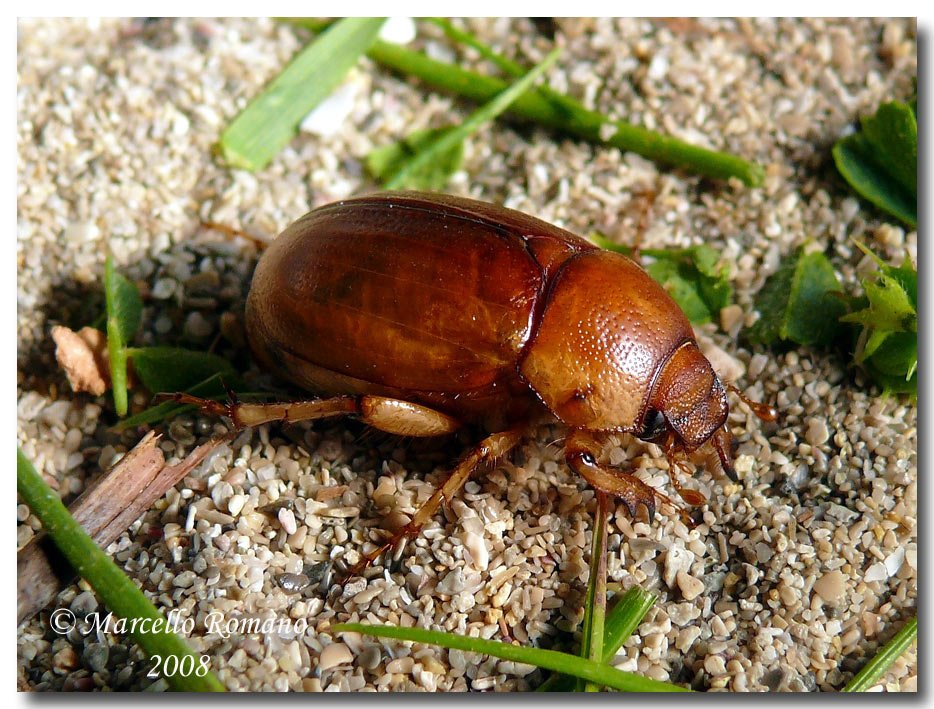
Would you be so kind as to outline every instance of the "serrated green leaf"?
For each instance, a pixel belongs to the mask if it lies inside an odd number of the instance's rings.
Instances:
[[[875,150],[874,154],[881,167],[916,199],[917,195],[917,122],[910,105],[892,102],[881,105],[874,115],[863,120],[862,125],[864,136]]]
[[[846,311],[846,306],[838,296],[840,285],[832,266],[822,252],[802,253],[800,249],[795,259],[782,265],[778,271],[770,276],[756,297],[755,306],[760,314],[760,319],[746,331],[750,340],[766,344],[781,340],[788,340],[803,345],[830,345],[836,340],[841,328],[839,320]]]
[[[885,275],[898,283],[901,287],[912,306],[915,311],[917,310],[917,272],[913,266],[907,254],[901,267],[896,268],[886,264],[882,264],[882,270]]]
[[[371,150],[366,159],[366,166],[369,173],[383,184],[388,184],[401,169],[421,150],[450,132],[454,127],[448,126],[436,129],[416,131],[401,141]],[[436,160],[409,174],[399,187],[406,189],[441,190],[450,178],[461,167],[464,150],[464,142],[458,142],[437,156]]]
[[[862,133],[858,133],[842,139],[836,143],[832,151],[835,163],[840,173],[857,193],[881,209],[891,214],[912,227],[917,226],[917,200],[915,195],[890,174],[880,162],[878,152]],[[904,169],[917,171],[916,161],[913,167]]]
[[[788,298],[795,275],[797,260],[791,260],[782,264],[776,272],[769,276],[755,297],[755,309],[760,313],[760,318],[750,327],[746,329],[746,335],[753,342],[765,344],[770,344],[782,338],[782,329],[784,318],[788,305]]]
[[[224,358],[210,353],[170,347],[148,347],[144,348],[134,348],[128,351],[135,373],[143,385],[153,394],[165,392],[186,392],[192,387],[216,376],[223,379],[227,385],[235,388],[241,385],[240,378],[233,366]]]
[[[856,241],[857,246],[875,261],[880,269],[860,279],[865,294],[850,300],[850,313],[840,319],[845,322],[854,322],[863,325],[854,358],[886,393],[908,393],[916,397],[917,377],[917,273],[907,255],[902,265],[898,267],[887,264],[864,245]]]
[[[917,367],[917,337],[915,333],[903,332],[894,332],[888,334],[880,344],[876,347],[870,356],[865,357],[864,361],[880,373],[893,377],[900,377],[907,380]]]
[[[917,332],[917,317],[915,307],[901,283],[885,273],[880,273],[877,282],[864,280],[863,287],[870,307],[846,315],[840,319],[845,322],[856,322],[881,330]]]

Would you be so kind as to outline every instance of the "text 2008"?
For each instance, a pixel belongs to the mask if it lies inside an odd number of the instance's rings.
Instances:
[[[161,675],[167,677],[171,677],[177,675],[185,677],[193,676],[204,677],[209,672],[210,658],[206,655],[202,655],[197,658],[193,655],[185,655],[180,658],[174,655],[167,656],[163,659],[160,655],[153,655],[151,659],[155,663],[147,674],[148,678],[157,678]]]

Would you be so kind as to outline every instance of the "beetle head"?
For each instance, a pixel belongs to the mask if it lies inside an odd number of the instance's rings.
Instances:
[[[735,481],[730,449],[732,436],[726,424],[729,408],[725,388],[709,362],[698,349],[696,343],[689,341],[680,346],[667,360],[659,373],[638,437],[644,440],[664,444],[674,439],[667,447],[671,451],[673,446],[687,453],[692,453],[708,442],[713,446],[724,472]]]

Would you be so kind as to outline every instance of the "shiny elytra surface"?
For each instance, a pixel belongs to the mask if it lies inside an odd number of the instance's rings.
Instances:
[[[563,422],[595,429],[632,430],[638,422],[659,367],[678,344],[692,337],[689,323],[674,301],[641,269],[623,256],[602,251],[575,235],[524,214],[489,204],[440,194],[385,193],[348,200],[315,210],[291,225],[272,243],[257,267],[247,305],[247,327],[255,354],[266,367],[307,389],[325,394],[381,393],[429,404],[463,418],[485,418],[506,408],[520,414],[537,397]]]

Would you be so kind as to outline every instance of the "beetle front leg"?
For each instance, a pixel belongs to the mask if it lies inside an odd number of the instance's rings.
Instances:
[[[690,519],[686,512],[665,495],[646,484],[633,475],[598,463],[597,458],[602,447],[601,442],[592,434],[582,429],[575,429],[570,432],[565,442],[565,456],[569,467],[580,475],[595,489],[619,498],[623,501],[631,516],[635,516],[639,504],[645,505],[650,522],[654,520],[655,510],[655,498],[657,497],[671,504],[684,517]]]

